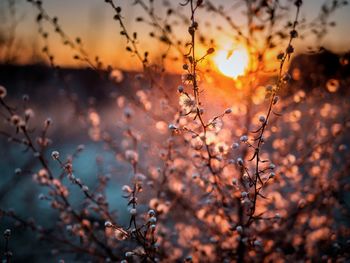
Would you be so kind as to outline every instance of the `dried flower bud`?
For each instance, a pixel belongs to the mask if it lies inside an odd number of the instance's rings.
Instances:
[[[246,198],[248,195],[248,193],[246,192],[241,192],[241,196],[242,198]]]
[[[215,51],[215,49],[213,48],[209,48],[207,51],[207,53],[208,55],[214,53]]]
[[[34,117],[34,111],[32,109],[28,108],[29,109],[26,109],[24,113],[25,117],[27,120]]]
[[[294,52],[294,49],[292,45],[289,45],[286,50],[287,54],[290,54]]]
[[[239,226],[236,227],[236,231],[240,234],[244,233],[243,232],[243,227],[239,225]]]
[[[301,0],[297,0],[294,2],[295,6],[300,7],[302,5],[303,1]]]
[[[225,110],[225,114],[229,114],[232,113],[232,109],[230,108],[229,108]]]
[[[270,180],[271,179],[275,177],[275,173],[273,172],[272,171],[269,175]]]
[[[157,222],[157,218],[154,216],[152,216],[149,220],[149,221],[151,224],[155,224]]]
[[[275,96],[273,100],[273,103],[274,105],[278,103],[277,102],[279,101],[279,96]]]
[[[18,122],[18,127],[22,129],[22,130],[26,128],[26,122],[25,121],[21,119],[19,123]]]
[[[89,190],[88,186],[84,185],[82,188],[82,189],[84,192],[88,192]]]
[[[124,116],[128,119],[130,119],[133,115],[133,110],[131,108],[127,107],[124,109]]]
[[[243,164],[243,159],[241,158],[237,158],[237,162],[241,167]]]
[[[4,86],[0,86],[0,98],[3,99],[6,97],[7,93],[7,91],[5,87]]]
[[[288,73],[287,73],[283,76],[282,80],[285,82],[287,82],[291,80],[291,75]]]
[[[79,146],[78,144],[77,151],[79,152],[83,151],[85,148],[86,147],[82,144],[80,144]]]
[[[264,123],[265,123],[266,119],[265,116],[259,116],[259,122]]]
[[[134,252],[129,251],[125,253],[125,257],[132,257],[134,254]]]
[[[128,150],[125,152],[125,156],[128,161],[133,163],[138,162],[138,153],[133,150]]]
[[[260,240],[256,240],[253,242],[254,246],[262,247],[260,246],[262,246],[262,242]]]
[[[292,30],[290,33],[291,38],[297,38],[298,36],[298,32],[296,30]]]
[[[57,151],[53,151],[51,154],[51,156],[53,159],[54,160],[58,160],[60,156],[59,152]]]
[[[178,92],[181,93],[184,91],[184,87],[180,85],[179,87],[178,85]]]
[[[282,53],[284,52],[280,53],[277,55],[277,59],[280,60],[282,60],[284,57],[284,53]]]
[[[106,221],[104,225],[105,225],[106,228],[109,228],[113,226],[113,225],[110,221]]]
[[[233,148],[231,149],[235,149],[239,148],[239,144],[237,143],[233,143],[231,147]]]
[[[127,185],[125,185],[122,187],[122,191],[126,193],[131,193],[132,191],[131,187]]]
[[[140,173],[136,173],[135,176],[134,175],[136,181],[140,182],[145,180],[146,178],[146,176],[144,174]]]
[[[18,126],[21,121],[21,118],[17,115],[12,115],[10,119],[10,121],[14,126]]]
[[[10,229],[6,229],[4,232],[4,236],[7,240],[11,235],[11,230]]]
[[[132,216],[134,216],[138,213],[137,212],[136,208],[131,208],[130,211],[129,211]]]
[[[275,166],[272,162],[269,166],[270,169],[274,169],[275,167]]]
[[[25,94],[22,96],[22,100],[26,102],[29,101],[29,95]]]
[[[196,180],[199,176],[198,173],[193,173],[192,175],[192,179]]]
[[[233,159],[229,159],[228,162],[228,164],[235,164],[237,162]]]
[[[45,126],[49,126],[52,122],[52,119],[51,118],[47,118],[45,121]]]
[[[269,85],[267,86],[266,87],[266,92],[272,92],[273,90],[273,86]]]
[[[173,124],[169,124],[168,128],[171,130],[175,130],[178,128]]]
[[[155,211],[152,209],[148,211],[148,216],[151,217],[155,216]]]
[[[193,260],[192,256],[188,256],[185,258],[185,262],[192,262]]]
[[[247,142],[248,140],[248,136],[244,135],[240,137],[240,141],[243,142]]]

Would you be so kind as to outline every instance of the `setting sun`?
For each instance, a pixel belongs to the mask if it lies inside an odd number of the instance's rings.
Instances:
[[[246,69],[248,65],[249,60],[247,51],[243,48],[239,48],[232,51],[230,51],[222,50],[218,52],[214,59],[214,61],[216,65],[220,72],[226,76],[234,78],[236,78],[239,76],[244,74]]]

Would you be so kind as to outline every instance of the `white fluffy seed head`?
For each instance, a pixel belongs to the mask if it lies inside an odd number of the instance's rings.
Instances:
[[[261,116],[263,115],[259,116],[259,122],[264,123],[265,123],[266,119],[265,116]]]
[[[262,242],[259,240],[255,240],[254,242],[254,246],[262,247],[260,246],[262,246]]]
[[[136,151],[132,150],[126,150],[125,154],[125,158],[129,161],[133,163],[138,162],[138,153]]]
[[[157,222],[157,218],[154,216],[152,216],[149,220],[149,221],[151,224],[155,224]]]
[[[191,262],[193,260],[192,256],[187,256],[185,260],[185,262]]]
[[[125,118],[129,119],[132,118],[134,113],[132,109],[128,107],[124,108],[124,113],[123,111]]]
[[[272,92],[273,88],[271,85],[267,85],[269,86],[266,86],[266,91],[268,92]]]
[[[31,108],[27,108],[24,113],[26,119],[29,119],[34,117],[34,112]]]
[[[113,226],[113,225],[110,221],[106,221],[105,223],[105,227],[109,228]]]
[[[237,143],[233,143],[232,145],[232,149],[236,149],[239,148],[239,144]]]
[[[14,126],[18,126],[21,121],[21,120],[20,116],[19,116],[15,114],[11,116],[10,121]]]
[[[178,128],[173,124],[169,124],[168,128],[171,130],[175,130]]]
[[[248,140],[248,136],[244,135],[240,137],[240,141],[243,142],[247,142]]]
[[[132,191],[131,187],[127,185],[125,185],[122,187],[122,191],[126,193],[131,193]]]
[[[11,235],[11,230],[10,229],[6,229],[4,232],[4,236],[5,238],[9,238]]]
[[[77,151],[79,152],[83,151],[85,148],[86,147],[82,144],[80,144],[79,146],[78,144]]]
[[[129,211],[132,216],[135,216],[137,214],[137,210],[135,208],[131,208],[130,211]]]
[[[151,208],[148,212],[148,215],[151,217],[155,216],[155,211],[152,209]]]
[[[7,91],[5,87],[0,85],[0,98],[3,99],[6,97],[7,93]]]
[[[48,126],[52,124],[52,119],[51,118],[47,118],[45,121],[45,126]]]
[[[51,153],[51,157],[55,160],[58,160],[60,156],[60,155],[58,151],[54,151]]]
[[[193,181],[194,180],[198,178],[199,177],[198,173],[193,173],[192,176]]]

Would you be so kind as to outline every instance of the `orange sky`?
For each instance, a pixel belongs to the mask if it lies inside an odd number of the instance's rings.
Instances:
[[[120,27],[112,18],[114,14],[110,7],[101,0],[43,0],[44,6],[48,13],[59,18],[59,21],[66,33],[73,37],[79,36],[83,41],[86,49],[92,56],[99,55],[103,61],[116,67],[127,69],[135,69],[135,65],[140,65],[137,61],[125,52],[126,41],[119,35]],[[18,5],[18,16],[21,20],[17,29],[17,36],[21,43],[21,50],[27,50],[23,54],[20,59],[23,62],[28,62],[33,52],[33,47],[39,50],[43,45],[42,41],[38,36],[35,20],[37,12],[32,6],[25,1],[20,1]],[[125,5],[134,1],[114,1],[122,5],[126,26],[132,31],[138,31],[141,44],[140,47],[142,51],[148,50],[154,56],[158,54],[159,50],[166,51],[166,45],[159,45],[154,40],[150,40],[148,36],[149,28],[139,23],[134,22],[136,17],[143,13],[139,7]],[[324,40],[323,45],[337,51],[345,51],[350,45],[350,35],[345,33],[350,22],[350,17],[346,15],[350,12],[350,7],[346,7],[341,10],[337,11],[333,18],[338,24],[328,35]],[[74,53],[67,47],[63,47],[59,39],[52,33],[50,36],[50,47],[55,56],[57,64],[75,66],[78,62],[72,59]],[[316,16],[322,1],[314,0],[306,0],[302,10],[302,16],[310,20]],[[204,30],[209,35],[214,35],[219,45],[226,46],[232,41],[226,36],[218,37],[215,33],[215,27],[209,28],[200,23],[200,30]],[[305,50],[305,41],[297,40],[295,43],[297,51]],[[201,11],[198,13],[199,21],[204,21],[207,17],[205,12]],[[223,21],[215,18],[210,20],[214,24],[219,24],[225,27]],[[238,24],[243,16],[239,13],[232,11],[233,17],[238,18]],[[227,1],[222,0],[220,1],[213,1],[213,3],[221,3],[230,11]],[[157,6],[157,14],[164,14],[166,9]],[[179,37],[183,39],[188,37],[186,31],[178,31],[184,35]],[[175,6],[178,1],[169,1]],[[1,1],[2,7],[5,1]],[[312,39],[308,39],[309,43],[311,43]]]

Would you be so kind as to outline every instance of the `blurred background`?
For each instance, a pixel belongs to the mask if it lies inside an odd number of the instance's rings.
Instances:
[[[35,117],[31,123],[33,134],[37,134],[47,118],[54,120],[48,134],[52,141],[46,152],[48,157],[52,150],[59,149],[62,156],[67,157],[82,143],[86,147],[75,161],[74,166],[80,177],[92,190],[100,175],[111,177],[106,194],[113,210],[127,211],[127,201],[121,198],[121,187],[129,182],[132,172],[129,165],[120,161],[120,154],[106,145],[104,139],[107,133],[118,139],[123,150],[128,147],[122,131],[129,113],[136,117],[129,123],[148,144],[142,145],[144,151],[155,141],[154,155],[167,137],[168,123],[171,119],[171,113],[164,104],[178,105],[177,86],[182,84],[181,77],[183,60],[175,48],[170,49],[167,41],[159,41],[153,22],[149,22],[144,9],[134,1],[114,1],[122,8],[123,21],[130,32],[138,32],[137,41],[142,53],[147,52],[152,65],[162,65],[156,73],[163,73],[161,81],[169,97],[167,102],[153,95],[150,83],[142,75],[143,65],[135,55],[125,50],[129,43],[122,34],[117,20],[113,20],[114,12],[104,1],[92,0],[44,0],[42,6],[50,17],[56,19],[66,35],[77,47],[73,48],[66,44],[50,23],[42,23],[38,16],[40,10],[34,5],[23,0],[0,0],[0,85],[7,88],[8,104],[18,105],[19,110],[32,109]],[[292,77],[289,89],[280,92],[284,99],[288,125],[279,132],[281,136],[292,137],[291,131],[313,135],[312,124],[316,114],[320,119],[319,125],[328,129],[329,134],[337,133],[335,124],[343,123],[348,118],[350,73],[349,57],[350,37],[348,30],[350,19],[348,5],[332,10],[332,1],[305,0],[301,12],[301,27],[306,26],[302,37],[296,39],[294,46],[296,53],[287,63],[288,71]],[[216,53],[204,63],[200,82],[207,91],[203,95],[205,103],[212,106],[209,113],[219,112],[228,107],[232,108],[238,119],[237,123],[245,123],[244,117],[247,112],[244,99],[247,95],[245,74],[249,61],[249,53],[244,43],[236,42],[222,16],[215,13],[209,20],[204,7],[198,11],[199,31],[204,28],[205,36],[199,42],[198,52],[205,53],[209,46],[215,46]],[[35,216],[38,224],[50,227],[57,214],[51,210],[48,202],[37,201],[42,188],[32,183],[33,172],[39,169],[38,163],[34,162],[31,153],[21,145],[13,146],[6,136],[0,140],[0,208],[13,210],[26,217]],[[172,32],[179,40],[180,46],[186,44],[188,21],[181,15],[170,16],[168,9],[188,17],[189,13],[175,1],[154,1],[154,13],[160,20],[173,26]],[[26,243],[33,238],[30,231],[24,231],[22,236],[14,235],[14,246],[21,248],[16,262],[46,262],[49,255],[58,258],[52,248],[43,243],[37,244],[42,250],[34,250]],[[274,81],[276,71],[267,71],[259,80],[252,96],[256,108],[250,115],[258,115],[264,108],[265,85]],[[217,0],[212,2],[237,20],[240,27],[245,25],[243,8],[236,6],[236,1]],[[280,63],[274,59],[285,46],[277,43],[271,52],[267,67],[276,68]],[[78,48],[83,48],[94,65],[80,58],[76,58]],[[0,130],[5,133],[16,133],[13,127],[8,128],[7,122],[1,119]],[[344,133],[339,139],[337,146],[349,144],[349,137]],[[0,218],[0,232],[12,224],[9,220]],[[72,191],[72,200],[76,203],[82,202],[80,192]],[[278,141],[268,146],[270,150],[282,147],[284,142]],[[294,13],[288,11],[281,24],[293,19]],[[56,173],[60,173],[60,167],[52,159],[48,158]],[[120,212],[118,218],[122,224],[127,224],[128,218]],[[164,120],[153,121],[156,113],[164,114]],[[236,130],[234,136],[238,137],[244,130]],[[142,110],[136,108],[134,100],[142,106]],[[349,203],[350,197],[345,193],[344,200]],[[29,96],[29,101],[23,100],[23,96]],[[20,167],[21,173],[14,172]],[[49,55],[54,57],[50,62]],[[165,53],[168,59],[163,59]]]

